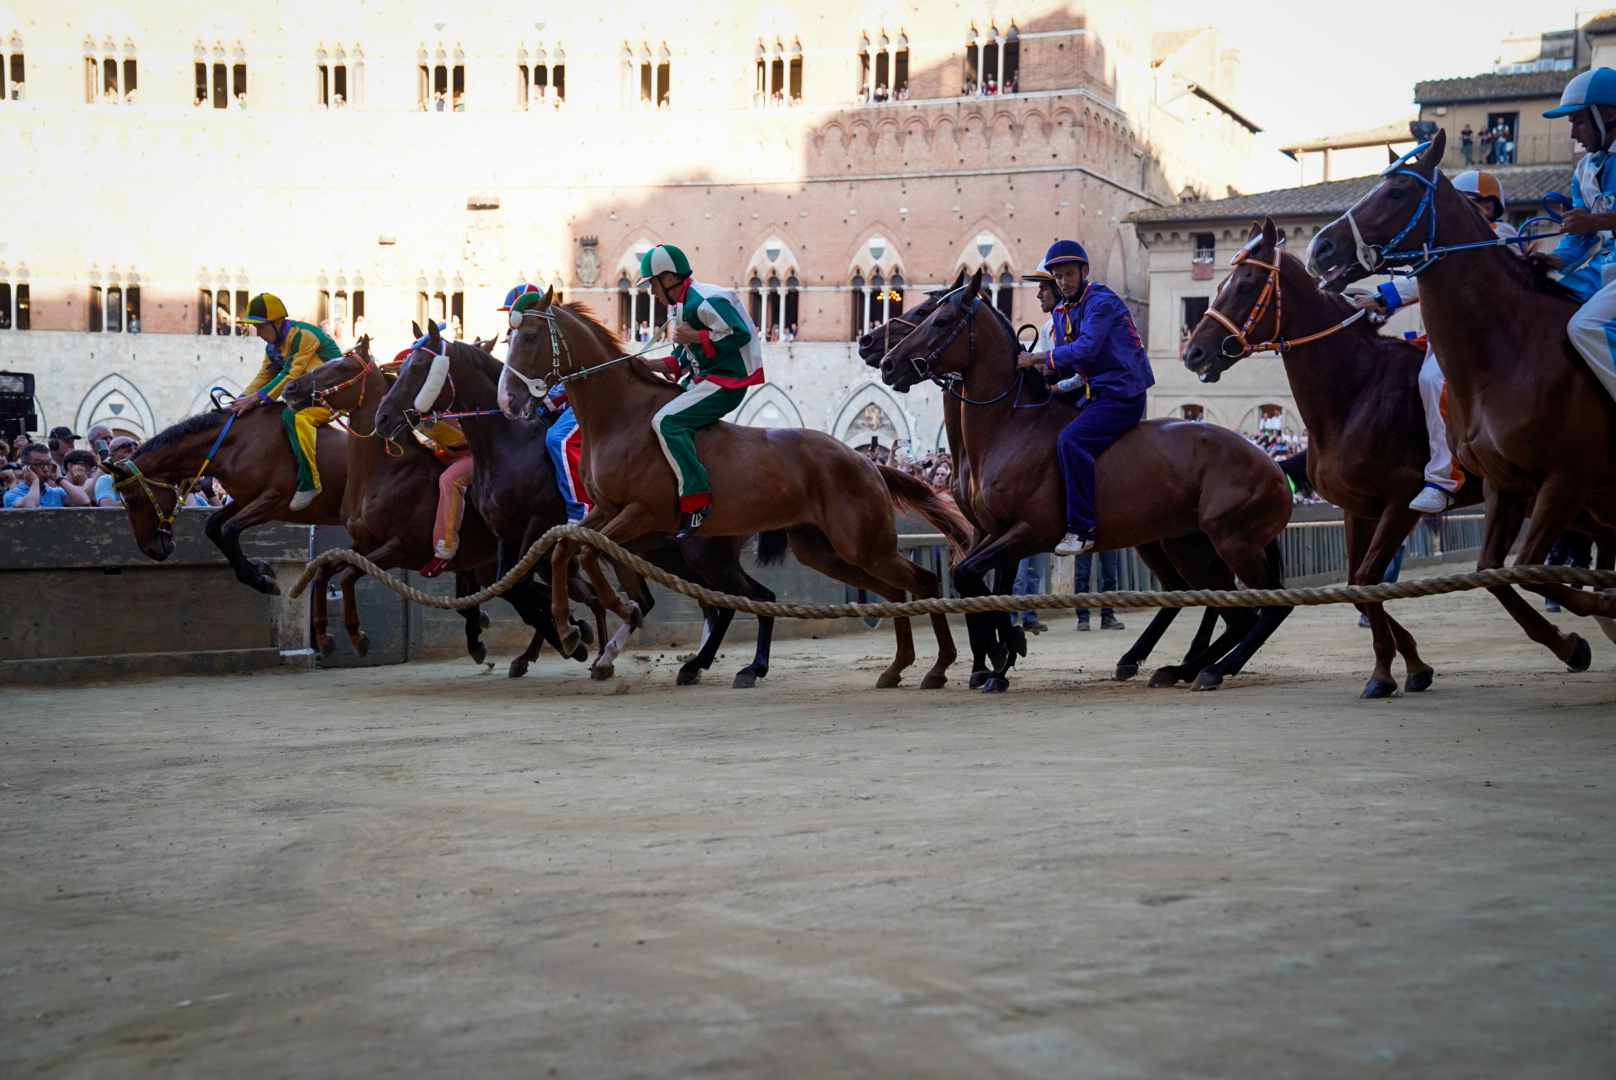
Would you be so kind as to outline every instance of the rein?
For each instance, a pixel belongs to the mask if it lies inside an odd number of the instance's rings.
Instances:
[[[964,404],[976,406],[991,406],[1014,394],[1011,403],[1013,409],[1043,407],[1055,398],[1052,392],[1042,400],[1021,404],[1021,392],[1026,380],[1028,369],[1017,366],[1015,379],[1005,390],[990,399],[978,400],[966,396],[961,388],[965,378],[958,372],[936,374],[931,367],[964,331],[968,331],[968,368],[976,366],[977,346],[974,322],[982,302],[981,296],[975,296],[965,310],[964,316],[936,347],[923,357],[910,357],[909,363],[917,378],[930,381]]]
[[[159,534],[172,536],[172,526],[189,495],[203,476],[231,428],[238,414],[231,412],[221,430],[194,477],[182,481],[178,485],[146,476],[131,459],[124,463],[133,475],[114,482],[114,489],[119,490],[130,484],[138,482],[146,497],[150,500],[159,523]],[[176,492],[176,501],[172,510],[166,514],[159,508],[153,487],[159,487]]]
[[[564,371],[564,366],[570,366],[572,358],[565,333],[559,326],[558,317],[553,308],[544,310],[529,308],[521,312],[513,311],[510,320],[513,330],[519,330],[527,317],[537,317],[543,319],[547,325],[551,341],[551,372],[541,377],[530,377],[514,368],[507,360],[504,364],[504,371],[522,383],[534,398],[541,400],[546,397],[551,387],[573,381],[583,381],[593,374],[622,362],[639,358],[667,342],[661,340],[662,327],[641,350],[571,372]]]
[[[1230,331],[1221,346],[1222,356],[1232,359],[1243,359],[1256,353],[1271,352],[1282,355],[1292,348],[1331,336],[1370,314],[1367,309],[1360,309],[1348,318],[1321,331],[1294,339],[1286,339],[1282,334],[1282,303],[1281,270],[1282,263],[1281,240],[1275,247],[1273,262],[1262,262],[1252,256],[1250,247],[1242,249],[1231,261],[1231,267],[1246,264],[1266,270],[1267,276],[1256,301],[1244,322],[1238,326],[1214,306],[1209,306],[1205,314]],[[1273,316],[1273,339],[1254,344],[1248,338],[1260,318],[1271,309]],[[1231,350],[1231,342],[1238,347]]]

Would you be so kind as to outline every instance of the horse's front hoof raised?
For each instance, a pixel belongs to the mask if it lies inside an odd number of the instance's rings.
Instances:
[[[525,676],[529,666],[528,660],[518,657],[511,662],[508,671],[508,677],[513,678],[519,678]]]
[[[740,689],[745,688],[755,688],[757,681],[757,674],[749,668],[740,670],[736,675],[732,683],[732,688]]]
[[[637,605],[630,603],[630,614],[629,623],[631,631],[636,631],[642,628],[644,621],[643,614],[641,610]]]
[[[1176,686],[1181,679],[1181,675],[1179,669],[1175,667],[1163,667],[1154,672],[1147,684],[1149,688],[1168,688]]]
[[[335,649],[335,645],[334,638],[329,635],[324,635],[319,638],[317,644],[318,652],[322,659],[329,659],[334,655]]]
[[[593,628],[589,623],[581,621],[577,621],[573,624],[577,631],[581,641],[584,645],[592,647],[595,643],[595,632]]]
[[[694,685],[700,681],[702,670],[698,667],[687,665],[680,668],[676,677],[676,685],[682,686],[687,685]]]
[[[1396,682],[1372,678],[1367,683],[1361,695],[1362,699],[1376,699],[1390,697],[1397,691]]]
[[[1136,663],[1118,663],[1113,677],[1115,681],[1127,681],[1136,677],[1139,671],[1139,665]]]
[[[613,678],[615,671],[614,664],[609,663],[605,664],[597,664],[590,667],[590,677],[592,681],[605,681]]]
[[[481,664],[485,662],[487,653],[487,648],[484,643],[479,642],[468,650],[468,654],[476,664]]]
[[[883,672],[878,678],[876,686],[882,689],[897,687],[901,683],[902,678],[901,674],[889,672]]]
[[[269,596],[281,596],[281,590],[275,578],[271,576],[260,576],[257,582],[252,585],[256,591]]]
[[[562,637],[560,641],[559,653],[563,656],[574,656],[576,652],[581,646],[581,637],[576,628],[569,625],[567,631]]]
[[[1024,658],[1027,656],[1027,633],[1022,626],[1013,624],[1007,634],[1007,645],[1017,655]]]
[[[1009,688],[1009,680],[1002,675],[996,674],[990,674],[981,688],[983,693],[1006,693]]]
[[[1587,671],[1591,664],[1591,650],[1586,640],[1577,634],[1571,634],[1574,644],[1565,661],[1570,671],[1575,672]]]
[[[1223,677],[1211,669],[1201,671],[1190,688],[1194,691],[1206,691],[1218,689],[1223,681]]]
[[[1408,693],[1421,692],[1430,688],[1434,681],[1434,669],[1428,668],[1420,671],[1410,673],[1405,680],[1404,691]]]
[[[356,655],[363,657],[368,655],[370,648],[370,640],[367,634],[361,631],[357,636],[350,640]]]
[[[991,673],[986,670],[978,670],[971,673],[968,683],[969,689],[976,690],[980,689],[986,682],[989,678]]]
[[[946,675],[938,674],[927,674],[923,679],[920,685],[921,689],[939,689],[945,687],[948,681]]]
[[[571,657],[574,661],[582,663],[588,661],[589,652],[587,647],[580,642],[571,653]]]

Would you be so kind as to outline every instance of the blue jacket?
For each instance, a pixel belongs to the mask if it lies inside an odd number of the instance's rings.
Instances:
[[[1604,242],[1605,248],[1585,266],[1572,273],[1562,274],[1561,281],[1585,302],[1604,285],[1604,268],[1616,260],[1616,246],[1611,245],[1609,232],[1568,235],[1560,240],[1555,252],[1568,265],[1583,257],[1594,245]],[[1572,205],[1598,214],[1616,208],[1616,168],[1610,168],[1614,157],[1609,151],[1584,154],[1575,168],[1572,187]]]
[[[1056,371],[1063,377],[1081,375],[1086,378],[1092,391],[1114,397],[1131,397],[1144,393],[1155,381],[1147,353],[1127,307],[1119,296],[1105,285],[1090,281],[1078,302],[1067,301],[1056,307],[1053,314],[1055,345],[1051,355]]]

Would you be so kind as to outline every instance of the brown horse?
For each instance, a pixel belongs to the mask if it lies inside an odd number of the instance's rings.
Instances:
[[[968,625],[973,623],[971,689],[983,688],[995,675],[988,664],[991,649],[994,669],[1014,665],[1014,655],[1026,655],[1026,632],[1011,619],[967,615]],[[1256,619],[1246,609],[1207,609],[1182,663],[1158,668],[1148,683],[1154,687],[1167,687],[1195,679],[1205,665],[1218,617],[1224,617],[1234,635],[1224,643],[1224,650],[1249,630]],[[869,367],[878,369],[892,347],[920,324],[950,293],[964,284],[967,276],[962,268],[951,289],[933,290],[916,308],[873,328],[858,341],[858,355]],[[971,496],[969,459],[964,450],[962,427],[963,405],[956,394],[946,392],[943,399],[943,422],[951,458],[951,494],[958,508],[975,530],[978,541],[985,533],[974,518],[975,504]],[[1122,682],[1134,677],[1181,611],[1177,608],[1160,608],[1145,630],[1117,663],[1114,679]],[[1135,550],[1167,589],[1189,588],[1160,543],[1142,545]],[[1012,591],[1017,565],[1005,562],[996,569],[992,593],[1005,596]],[[1209,550],[1201,554],[1216,559],[1216,553]],[[1001,689],[1001,681],[995,679],[994,689]]]
[[[347,476],[340,515],[353,548],[384,569],[419,567],[431,556],[438,481],[443,469],[431,453],[413,441],[393,449],[375,433],[376,408],[387,388],[386,378],[370,357],[367,337],[347,355],[320,365],[284,385],[282,398],[294,410],[317,404],[347,417]],[[464,518],[459,551],[449,567],[456,573],[457,596],[464,596],[494,580],[495,540],[473,509]],[[480,633],[488,621],[478,606],[459,611],[464,620],[468,654],[480,664],[487,655]],[[357,608],[345,603],[344,622],[351,643],[360,656],[368,652],[368,640],[359,625]],[[314,618],[315,647],[328,658],[335,646],[323,619]],[[336,578],[346,599],[364,571],[346,564]],[[543,638],[535,633],[528,659],[535,655]],[[549,626],[547,609],[535,613]]]
[[[786,528],[798,560],[834,578],[893,600],[939,596],[937,576],[902,556],[897,547],[895,508],[914,512],[962,545],[969,528],[921,482],[898,471],[877,465],[825,433],[799,429],[757,429],[720,422],[699,431],[695,442],[711,476],[714,502],[702,533],[718,538]],[[501,380],[501,403],[508,416],[531,416],[535,407],[534,392],[546,378],[564,380],[583,434],[583,479],[596,503],[583,522],[622,544],[649,534],[673,533],[677,524],[675,478],[661,454],[652,429],[652,414],[680,391],[636,358],[623,358],[620,343],[578,305],[555,305],[551,289],[512,332],[507,369]],[[921,683],[925,688],[942,686],[956,653],[946,616],[933,615],[940,655]],[[895,686],[915,656],[908,618],[894,619],[898,653],[876,685]],[[600,593],[625,621],[635,622],[638,611],[621,603],[601,572],[597,552],[587,548],[580,559]],[[552,566],[558,584],[576,544],[564,541],[555,548]]]
[[[982,319],[981,273],[949,295],[882,362],[883,380],[901,391],[924,379],[942,379],[962,401],[961,435],[972,478],[973,516],[985,533],[954,570],[956,584],[964,595],[984,593],[986,571],[1053,548],[1064,533],[1062,478],[1054,464],[1056,436],[1077,411],[1016,367],[1020,348],[1009,322],[990,305]],[[1145,421],[1119,440],[1098,461],[1098,504],[1104,508],[1098,538],[1100,551],[1158,543],[1190,587],[1229,588],[1234,584],[1230,570],[1250,587],[1282,588],[1278,537],[1290,520],[1291,498],[1285,477],[1266,455],[1236,434],[1214,426],[1177,421]],[[1237,645],[1224,656],[1225,642],[1193,686],[1209,690],[1240,669],[1287,615],[1289,607],[1263,608]],[[1003,670],[983,689],[1002,690]]]
[[[1460,467],[1487,480],[1487,522],[1479,568],[1501,567],[1528,511],[1531,517],[1515,565],[1541,564],[1560,535],[1580,518],[1602,536],[1616,528],[1616,406],[1570,343],[1565,329],[1579,301],[1547,274],[1554,261],[1535,255],[1522,260],[1494,245],[1450,254],[1432,260],[1419,272],[1421,305],[1427,330],[1447,381],[1449,436]],[[1396,164],[1349,212],[1314,236],[1307,267],[1330,292],[1393,264],[1420,261],[1419,249],[1494,240],[1490,226],[1438,169],[1445,147],[1445,131],[1405,164]],[[1575,669],[1587,667],[1585,642],[1559,632],[1509,587],[1492,589],[1532,639],[1544,644]],[[1555,584],[1529,587],[1577,615],[1616,617],[1616,594],[1597,594]]]
[[[1283,251],[1283,241],[1271,218],[1254,225],[1248,242],[1214,300],[1214,310],[1238,328],[1234,334],[1216,317],[1204,315],[1185,344],[1182,362],[1208,384],[1261,346],[1276,346],[1309,436],[1307,476],[1314,489],[1343,510],[1351,585],[1380,583],[1394,555],[1422,516],[1407,504],[1421,490],[1428,449],[1416,378],[1425,352],[1411,343],[1379,333],[1367,317],[1342,298],[1321,294],[1301,261]],[[1397,689],[1391,670],[1394,653],[1401,652],[1407,668],[1406,691],[1423,691],[1433,683],[1433,669],[1421,660],[1413,637],[1378,604],[1361,605],[1372,627],[1375,666],[1362,697],[1387,697]],[[1469,480],[1458,493],[1458,507],[1481,502],[1481,483]]]

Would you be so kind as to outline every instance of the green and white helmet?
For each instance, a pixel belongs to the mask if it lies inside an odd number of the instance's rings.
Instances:
[[[659,244],[646,251],[642,256],[640,262],[640,277],[637,285],[642,286],[661,273],[671,272],[683,277],[689,277],[692,273],[689,262],[683,251],[673,245]]]

